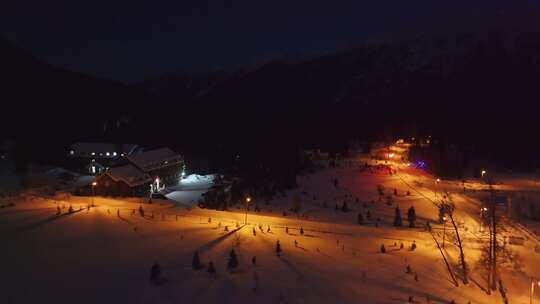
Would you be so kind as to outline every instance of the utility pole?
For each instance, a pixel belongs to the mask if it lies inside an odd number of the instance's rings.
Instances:
[[[494,200],[494,194],[493,183],[491,179],[487,182],[489,183],[490,195],[490,222],[491,226],[490,233],[490,266],[491,280],[490,284],[493,291],[497,291],[497,232],[496,228],[497,224],[496,217],[496,204]]]

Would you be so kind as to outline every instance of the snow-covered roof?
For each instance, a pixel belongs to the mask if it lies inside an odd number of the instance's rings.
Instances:
[[[105,174],[111,177],[115,181],[121,181],[125,182],[128,186],[132,187],[141,185],[152,181],[149,175],[141,171],[133,165],[129,164],[123,166],[111,168]]]
[[[182,160],[181,156],[168,148],[159,148],[161,149],[152,150],[144,152],[139,154],[128,156],[128,160],[136,166],[142,170],[146,172],[168,166],[176,164],[181,162]]]
[[[104,157],[115,157],[121,154],[129,155],[135,151],[138,146],[134,144],[119,144],[119,145],[111,143],[76,143],[71,145],[70,155],[75,156],[81,156]],[[71,154],[72,150],[74,154]]]

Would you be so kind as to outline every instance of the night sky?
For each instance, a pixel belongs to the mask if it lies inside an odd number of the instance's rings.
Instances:
[[[134,81],[166,72],[180,71],[201,72],[247,64],[253,64],[277,57],[321,54],[368,40],[384,40],[401,39],[410,35],[427,34],[438,31],[456,30],[490,23],[498,16],[508,16],[539,11],[540,1],[524,0],[426,1],[404,0],[354,1],[321,1],[311,0],[267,1],[240,0],[232,1],[76,1],[70,0],[54,1],[32,0],[3,3],[0,12],[0,33],[45,61],[101,77],[127,81]]]

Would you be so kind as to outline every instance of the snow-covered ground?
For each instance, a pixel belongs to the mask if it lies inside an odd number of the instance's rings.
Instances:
[[[187,176],[179,181],[178,185],[167,185],[165,192],[165,196],[170,200],[176,203],[181,206],[195,206],[201,198],[203,193],[207,192],[210,187],[212,187],[214,179],[214,175],[201,175],[193,174]]]
[[[499,292],[488,295],[482,290],[486,284],[477,268],[481,235],[477,214],[479,201],[457,190],[451,194],[457,206],[456,217],[462,223],[466,254],[473,282],[455,287],[432,237],[422,226],[427,219],[431,220],[435,237],[441,242],[444,226],[436,224],[437,212],[431,201],[442,193],[440,184],[432,183],[433,177],[400,166],[397,174],[390,175],[384,170],[362,170],[357,167],[324,170],[298,178],[299,187],[266,204],[254,198],[253,203],[263,209],[260,213],[249,212],[245,223],[245,210],[240,208],[224,211],[179,208],[167,201],[158,201],[150,205],[135,199],[95,198],[96,208],[85,209],[92,197],[45,198],[27,197],[13,200],[17,206],[0,209],[0,236],[3,241],[0,256],[2,303],[285,303],[403,303],[413,296],[416,303],[447,303],[454,299],[457,303],[493,303],[502,301]],[[540,256],[534,252],[535,240],[527,239],[524,246],[507,245],[515,254],[515,262],[505,265],[501,273],[511,303],[529,303],[529,276],[540,277]],[[214,262],[218,276],[214,278],[204,270],[195,271],[190,267],[194,251],[199,251],[203,263]],[[448,241],[452,235],[447,225],[445,251],[459,280],[458,253]],[[160,287],[149,283],[150,267],[156,261],[162,266],[165,281]],[[173,192],[201,191],[203,184],[210,185],[211,181],[195,180],[179,185]],[[227,258],[233,248],[239,257],[239,269],[233,273],[226,271]],[[407,228],[406,210],[414,205],[418,217],[417,228]],[[405,227],[395,228],[392,224],[396,204],[400,206]],[[284,215],[292,206],[300,206],[302,216]],[[335,204],[340,208],[346,200],[351,212],[335,211]],[[380,201],[377,187],[380,183],[385,189],[385,196]],[[279,239],[283,251],[280,257],[276,255],[275,246]],[[364,215],[365,225],[359,225],[356,220],[360,212]],[[55,215],[57,206],[63,206],[62,215]],[[137,212],[140,205],[145,209],[144,218]],[[66,214],[70,204],[76,209],[72,214]],[[418,248],[413,251],[409,249],[413,242]],[[381,244],[385,246],[386,253],[380,253]],[[339,182],[336,188],[333,181],[336,176]],[[411,273],[406,273],[407,264],[411,267]],[[393,201],[387,205],[387,196]],[[534,296],[540,300],[540,291]],[[372,219],[367,219],[368,209]],[[251,264],[255,255],[256,265]]]

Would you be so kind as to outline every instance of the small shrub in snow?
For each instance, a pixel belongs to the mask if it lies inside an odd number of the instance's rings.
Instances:
[[[279,240],[277,240],[276,245],[276,252],[277,256],[281,256],[280,255],[282,251]]]
[[[228,264],[227,262],[227,267],[230,271],[235,270],[238,266],[239,263],[238,262],[237,256],[234,250],[235,249],[232,249],[229,255]]]
[[[381,245],[380,250],[381,253],[386,253],[386,250],[384,245],[385,244]]]

